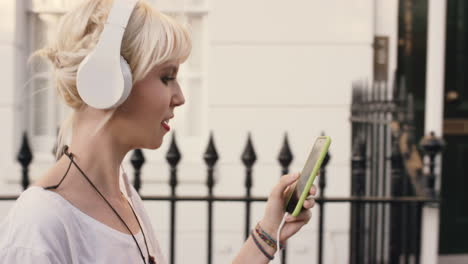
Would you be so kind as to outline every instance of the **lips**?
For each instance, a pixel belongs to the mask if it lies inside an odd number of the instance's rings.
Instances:
[[[164,129],[167,129],[165,130],[170,131],[170,126],[168,125],[168,121],[170,120],[166,120],[162,122],[161,123]]]
[[[169,121],[174,117],[173,113],[172,115],[162,121],[161,124],[164,129],[168,131],[170,131]]]

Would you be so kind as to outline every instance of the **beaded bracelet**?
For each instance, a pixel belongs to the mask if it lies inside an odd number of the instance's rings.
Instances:
[[[255,229],[256,232],[265,243],[276,250],[277,248],[277,244],[276,240],[271,237],[268,233],[263,230],[259,224],[258,222],[257,225]],[[285,248],[283,243],[280,243],[280,250]]]
[[[265,243],[271,247],[276,250],[277,246],[276,243],[275,243],[269,239],[257,228],[255,230],[259,237],[262,238],[262,239]]]
[[[254,241],[258,248],[270,261],[274,259],[274,256],[272,256],[265,251],[265,250],[260,244],[256,238],[254,233],[252,229],[251,234],[251,235]]]

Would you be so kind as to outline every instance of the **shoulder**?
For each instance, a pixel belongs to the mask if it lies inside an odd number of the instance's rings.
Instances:
[[[136,190],[133,185],[129,185],[132,198],[138,201],[138,202],[142,202],[141,196],[140,195]]]
[[[147,211],[144,204],[140,194],[137,192],[133,185],[130,185],[131,199],[132,202],[135,209],[140,213],[147,215],[148,212]]]
[[[15,220],[11,223],[17,225],[19,224],[42,225],[51,225],[58,224],[60,218],[58,217],[64,208],[56,197],[53,197],[57,194],[53,194],[49,191],[45,190],[41,187],[37,186],[31,186],[23,192],[15,202],[6,219]]]
[[[49,264],[61,263],[53,256],[49,253],[44,251],[21,247],[15,246],[10,246],[6,247],[0,248],[0,263],[18,263],[19,260],[22,263]]]
[[[37,252],[59,246],[59,241],[66,239],[65,234],[65,226],[66,220],[63,216],[67,214],[66,210],[53,195],[40,187],[31,187],[24,191],[16,201],[1,225],[0,226],[0,249],[10,248],[14,247],[19,248],[26,248],[33,249]]]

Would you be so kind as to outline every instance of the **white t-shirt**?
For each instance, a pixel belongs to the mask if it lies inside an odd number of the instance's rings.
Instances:
[[[0,225],[0,263],[71,264],[111,263],[116,264],[136,264],[143,263],[140,252],[131,235],[120,232],[98,221],[80,210],[58,194],[38,186],[31,186],[21,194],[6,217]],[[135,212],[138,216],[147,240],[149,251],[154,257],[157,264],[163,264],[167,263],[162,253],[141,199],[133,186],[127,187],[132,194],[128,196],[127,189],[123,187],[121,176],[121,189],[127,199],[132,200]],[[148,263],[146,248],[141,231],[135,237],[144,255],[146,263]]]

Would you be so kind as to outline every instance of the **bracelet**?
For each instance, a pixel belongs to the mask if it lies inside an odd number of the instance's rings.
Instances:
[[[277,248],[277,244],[276,240],[271,237],[268,233],[263,230],[259,224],[258,222],[257,225],[255,229],[256,233],[261,237],[263,241],[276,250]],[[280,243],[280,250],[284,249],[284,244],[282,243]]]
[[[274,256],[272,256],[265,251],[264,248],[263,248],[255,237],[253,230],[252,229],[251,234],[253,239],[258,248],[270,261],[274,259]]]
[[[262,239],[265,243],[271,247],[276,250],[277,248],[277,247],[276,243],[267,238],[263,233],[262,234],[258,228],[255,229],[255,230],[259,237],[262,238]]]

